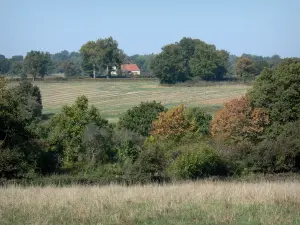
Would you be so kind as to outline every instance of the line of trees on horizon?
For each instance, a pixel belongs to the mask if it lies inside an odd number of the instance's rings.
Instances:
[[[154,76],[160,79],[160,83],[165,83],[172,84],[189,80],[221,80],[227,77],[236,77],[245,80],[252,79],[259,74],[265,68],[272,68],[279,64],[282,60],[279,55],[274,55],[270,57],[265,57],[243,53],[240,57],[231,54],[225,50],[218,50],[215,45],[208,44],[198,39],[187,38],[185,37],[178,42],[164,46],[159,54],[134,55],[130,56],[126,55],[123,50],[118,47],[118,42],[110,37],[94,41],[90,41],[82,45],[79,52],[69,52],[66,50],[53,54],[47,52],[37,51],[29,51],[25,57],[21,55],[16,55],[8,58],[0,54],[0,74],[5,75],[11,75],[21,77],[27,77],[28,74],[34,78],[38,77],[42,78],[48,75],[62,73],[67,77],[76,76],[88,76],[95,77],[101,75],[110,75],[115,66],[117,69],[117,73],[121,76],[120,65],[126,63],[135,63],[140,69],[142,74],[148,76]]]

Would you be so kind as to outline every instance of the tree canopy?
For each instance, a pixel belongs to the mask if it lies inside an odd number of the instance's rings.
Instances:
[[[28,52],[24,60],[24,68],[27,74],[29,74],[33,76],[33,80],[34,79],[39,76],[42,78],[46,75],[48,74],[48,70],[51,63],[51,58],[49,53],[45,52],[35,51],[30,51],[32,52]]]
[[[178,43],[167,45],[162,48],[162,52],[155,57],[152,62],[151,67],[155,75],[159,78],[161,83],[167,83],[171,84],[179,82],[183,82],[193,78],[198,78],[206,80],[218,80],[222,79],[227,72],[229,55],[227,51],[223,50],[217,50],[215,46],[206,43],[198,39],[184,38]]]
[[[118,48],[118,42],[111,37],[103,39],[99,39],[96,41],[90,41],[85,44],[81,47],[80,52],[82,54],[83,58],[82,66],[84,71],[90,75],[92,70],[93,77],[95,78],[97,70],[107,70],[107,74],[110,76],[114,66],[118,68],[116,69],[120,69],[121,65],[125,58],[125,54],[122,50]]]
[[[254,84],[252,92],[251,91],[250,96],[255,106],[264,108],[268,110],[270,114],[271,121],[274,123],[284,124],[290,122],[300,119],[300,74],[300,59],[296,58],[289,58],[283,60],[279,65],[272,69],[266,69],[259,75]]]

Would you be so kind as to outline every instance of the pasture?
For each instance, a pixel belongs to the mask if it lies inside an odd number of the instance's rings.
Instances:
[[[88,98],[90,103],[96,106],[100,111],[103,116],[111,121],[115,121],[128,109],[142,102],[154,100],[163,104],[167,107],[172,107],[182,103],[188,106],[200,106],[209,113],[213,113],[222,106],[223,103],[234,98],[244,95],[250,86],[238,84],[215,84],[208,86],[194,86],[190,87],[178,86],[165,87],[159,85],[157,81],[124,80],[124,81],[117,80],[101,81],[84,81],[52,82],[35,82],[36,85],[40,87],[43,99],[44,113],[57,113],[64,104],[72,104],[79,95],[84,95]]]
[[[238,225],[242,224],[253,225],[300,224],[300,185],[298,181],[272,182],[258,182],[254,183],[240,182],[203,181],[179,184],[134,186],[125,186],[111,185],[102,187],[98,186],[42,187],[19,187],[13,186],[0,189],[0,224],[4,225],[13,224],[39,224],[43,225],[54,224],[86,224],[121,225],[142,224],[146,225],[185,224],[193,225],[204,224],[227,224]]]

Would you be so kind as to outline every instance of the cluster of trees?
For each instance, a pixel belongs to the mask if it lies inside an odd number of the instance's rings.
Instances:
[[[164,46],[161,53],[155,56],[151,61],[150,67],[155,76],[159,78],[161,83],[172,84],[189,80],[197,80],[201,79],[206,80],[221,80],[225,77],[236,77],[244,80],[253,79],[262,72],[263,68],[273,68],[283,60],[277,55],[270,57],[265,57],[247,54],[243,54],[239,57],[230,54],[224,50],[217,50],[215,46],[204,42],[198,39],[193,39],[184,37],[178,42]]]
[[[45,75],[52,74],[63,73],[67,76],[74,76],[87,75],[93,77],[104,75],[110,76],[113,70],[119,75],[123,75],[120,69],[122,63],[132,63],[137,64],[140,69],[142,74],[151,77],[155,76],[160,79],[161,83],[172,84],[189,80],[221,80],[225,78],[238,78],[244,80],[252,80],[261,73],[264,68],[273,68],[283,60],[277,55],[270,57],[265,57],[247,54],[243,54],[239,57],[234,55],[230,55],[226,50],[218,50],[214,45],[208,44],[198,39],[194,39],[185,37],[178,42],[164,46],[161,53],[157,54],[139,55],[127,56],[122,49],[119,48],[118,42],[111,37],[93,41],[89,41],[82,45],[79,52],[69,52],[65,50],[51,55],[47,52],[35,51],[30,51],[23,59],[23,56],[14,56],[10,59],[6,59],[4,55],[0,55],[0,74],[10,74],[25,77],[30,74],[33,78],[39,77],[43,78]]]
[[[179,82],[183,82],[193,78],[200,78],[206,80],[218,80],[222,79],[227,72],[228,63],[229,59],[229,53],[224,50],[217,50],[215,46],[206,43],[198,39],[186,38],[182,38],[178,43],[172,44],[167,45],[162,48],[162,52],[155,57],[152,62],[151,65],[153,72],[160,80],[161,83],[168,83],[170,84]]]
[[[287,172],[295,172],[300,170],[300,140],[299,136],[300,122],[300,59],[285,59],[273,68],[265,68],[255,81],[253,89],[244,97],[230,101],[212,117],[198,107],[189,108],[182,105],[169,109],[156,102],[145,102],[128,110],[115,125],[102,118],[98,108],[89,105],[88,100],[85,96],[78,97],[73,105],[63,107],[62,111],[47,120],[42,119],[42,97],[38,88],[27,82],[21,82],[19,86],[8,89],[3,78],[0,83],[0,177],[8,179],[30,177],[27,175],[72,174],[72,179],[78,178],[78,182],[144,182],[175,179],[195,179],[211,176],[226,176],[254,172],[272,173]]]

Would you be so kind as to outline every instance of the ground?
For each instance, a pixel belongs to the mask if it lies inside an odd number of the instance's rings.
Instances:
[[[172,107],[183,103],[188,106],[200,106],[209,113],[213,113],[222,106],[223,103],[234,98],[244,95],[250,86],[235,84],[213,84],[205,86],[181,87],[168,87],[160,86],[157,81],[125,81],[79,81],[57,82],[50,83],[44,82],[34,82],[40,87],[43,99],[44,113],[57,113],[64,104],[72,104],[78,96],[83,95],[89,98],[89,102],[99,108],[102,115],[111,121],[115,121],[128,109],[138,104],[142,101],[150,101],[154,100],[163,104],[168,107]]]
[[[206,224],[215,225],[220,224],[243,225],[281,225],[300,224],[300,183],[296,181],[274,182],[258,182],[254,183],[244,182],[199,181],[179,184],[135,186],[129,187],[125,186],[111,185],[101,187],[97,186],[45,187],[9,187],[0,189],[0,225],[17,224],[66,224],[70,225],[77,224],[129,225],[133,224],[156,225],[165,225],[169,224],[178,225],[186,224],[191,225]]]

